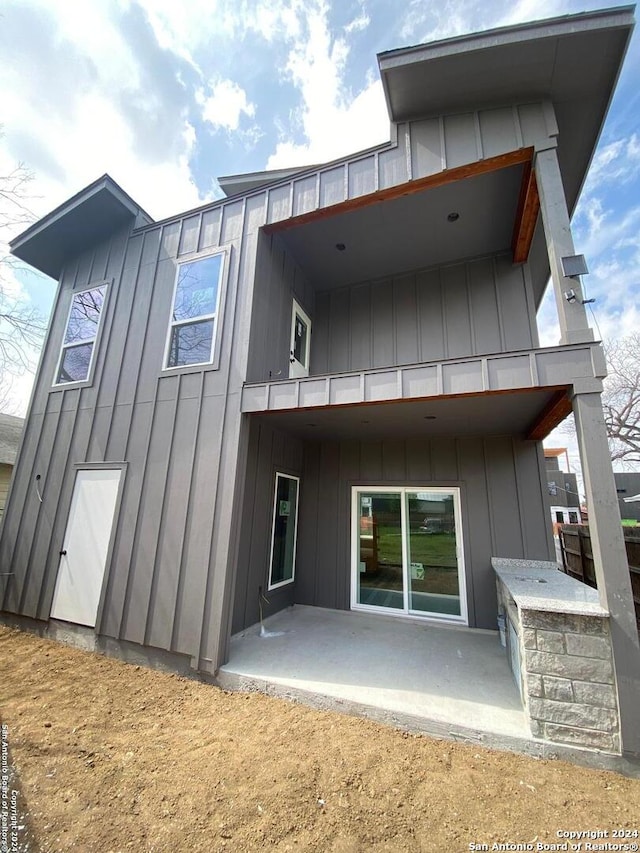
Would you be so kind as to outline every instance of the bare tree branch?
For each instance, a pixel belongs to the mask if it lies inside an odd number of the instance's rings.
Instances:
[[[634,333],[616,341],[608,342],[605,347],[609,373],[605,381],[602,397],[604,413],[612,460],[621,462],[626,467],[634,467],[640,464],[640,333]]]
[[[6,246],[0,248],[0,401],[6,394],[6,388],[10,388],[11,376],[18,376],[27,371],[35,369],[35,357],[41,346],[46,329],[46,318],[27,300],[21,297],[10,280],[20,264],[6,252]],[[23,164],[18,164],[10,173],[0,176],[0,235],[11,232],[13,236],[36,218],[29,208],[29,188],[34,176]]]

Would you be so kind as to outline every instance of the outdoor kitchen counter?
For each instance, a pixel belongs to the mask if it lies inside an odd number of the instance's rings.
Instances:
[[[560,571],[554,562],[501,558],[492,558],[492,565],[496,574],[505,586],[519,610],[550,611],[560,613],[602,617],[610,615],[599,603],[597,590],[591,588]]]
[[[599,602],[597,591],[562,573],[554,562],[501,558],[492,558],[492,565],[496,574],[499,621],[511,667],[520,689],[527,718],[533,736],[552,743],[585,747],[616,753],[620,752],[619,713],[611,649],[609,613]]]

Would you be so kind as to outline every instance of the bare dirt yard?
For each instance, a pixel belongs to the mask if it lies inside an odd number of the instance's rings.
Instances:
[[[323,853],[358,853],[362,851],[469,851],[475,845],[532,845],[501,849],[625,849],[613,847],[574,847],[557,832],[605,831],[609,837],[590,844],[637,843],[639,838],[615,839],[616,830],[640,830],[640,782],[613,773],[588,770],[558,761],[546,761],[408,734],[366,721],[254,694],[227,693],[209,685],[131,665],[0,626],[0,694],[2,723],[34,840],[30,851],[173,851],[316,851]]]

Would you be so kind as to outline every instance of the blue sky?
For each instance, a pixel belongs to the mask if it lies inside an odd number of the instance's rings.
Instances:
[[[4,174],[20,161],[35,173],[29,206],[41,216],[106,171],[155,218],[171,215],[220,195],[216,176],[325,161],[388,140],[389,126],[377,69],[376,52],[491,27],[601,8],[603,3],[568,0],[445,0],[437,4],[415,0],[182,0],[95,0],[79,4],[68,0],[4,0],[0,21],[0,120],[4,133],[0,143],[0,167]],[[637,35],[633,40],[598,151],[573,222],[576,248],[586,255],[591,273],[584,281],[603,337],[614,337],[640,328],[640,55]],[[18,271],[9,284],[16,294],[49,312],[54,290],[53,282]],[[555,307],[547,298],[538,317],[543,345],[558,343]],[[30,385],[29,376],[14,382],[13,396],[19,412],[26,409]],[[4,242],[15,233],[0,233]]]

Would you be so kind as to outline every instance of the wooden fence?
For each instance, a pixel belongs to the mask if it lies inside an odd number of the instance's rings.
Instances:
[[[590,534],[588,525],[561,525],[559,531],[559,536],[562,554],[563,571],[569,575],[592,587],[597,588]],[[632,589],[639,631],[640,631],[640,530],[636,528],[623,528]]]

